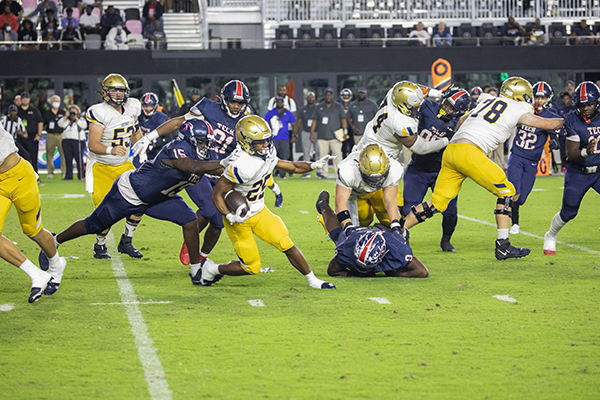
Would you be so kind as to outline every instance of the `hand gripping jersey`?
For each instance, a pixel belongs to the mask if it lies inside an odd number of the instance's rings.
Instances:
[[[338,164],[338,174],[336,184],[352,190],[358,196],[371,193],[385,187],[394,186],[398,185],[399,181],[402,177],[404,172],[404,169],[400,163],[393,159],[389,159],[389,173],[387,177],[380,187],[373,187],[364,182],[361,176],[359,164],[360,150],[352,153],[345,159]]]
[[[131,137],[137,130],[138,122],[138,117],[141,112],[141,104],[139,100],[130,97],[123,106],[123,112],[122,114],[106,102],[101,103],[91,106],[86,113],[86,117],[90,124],[98,124],[103,127],[103,131],[100,142],[104,145],[113,147],[119,145],[125,146],[129,150],[132,140]],[[116,155],[100,154],[89,152],[89,156],[91,160],[107,165],[118,166],[123,165],[128,159],[129,151],[125,155],[121,156]]]
[[[524,158],[535,162],[539,161],[546,142],[550,133],[554,133],[558,134],[559,131],[547,131],[537,128],[522,125],[518,127],[511,151],[512,153]],[[544,118],[562,118],[548,109],[544,109],[538,116]]]
[[[521,116],[527,113],[533,113],[532,105],[526,102],[520,102],[504,97],[494,97],[490,94],[484,93],[479,97],[477,106],[469,115],[452,139],[453,142],[459,139],[466,139],[472,142],[482,149],[487,154],[495,149],[507,140],[515,129]]]
[[[360,151],[370,144],[377,144],[383,148],[388,157],[398,160],[402,145],[396,136],[407,137],[417,133],[418,120],[407,116],[401,113],[394,105],[392,99],[392,88],[388,91],[375,116],[366,126],[364,132],[363,137],[354,150]]]
[[[579,142],[579,149],[587,148],[589,141],[600,137],[600,115],[593,118],[589,124],[585,123],[582,118],[575,113],[571,113],[564,116],[564,127],[566,132],[567,140]],[[596,166],[600,166],[600,140],[596,145],[595,150],[595,154],[589,154],[586,158],[581,158],[571,161],[572,164],[579,167]]]
[[[231,118],[223,111],[218,103],[206,98],[202,98],[196,105],[195,104],[185,116],[186,119],[197,118],[204,119],[209,122],[213,129],[213,142],[209,151],[209,156],[208,160],[220,160],[225,158],[235,150],[237,144],[235,128],[238,121],[245,116],[243,113],[237,118]]]
[[[267,184],[272,175],[273,171],[279,160],[273,146],[270,146],[270,152],[265,160],[256,156],[252,156],[238,147],[233,157],[238,157],[226,166],[223,176],[230,181],[235,184],[235,190],[240,192],[245,195],[249,202],[251,215],[249,216],[254,216],[264,208],[264,191]]]

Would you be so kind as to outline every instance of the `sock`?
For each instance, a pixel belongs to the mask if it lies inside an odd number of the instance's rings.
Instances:
[[[509,231],[509,229],[497,229],[497,233],[498,237],[496,237],[500,240],[501,239],[508,239]]]
[[[106,236],[97,235],[97,244],[100,245],[105,245]]]
[[[199,263],[195,264],[190,264],[190,265],[192,276],[195,276],[200,269],[201,268],[201,264]]]
[[[49,258],[50,266],[54,265],[59,262],[59,255],[58,250],[55,255],[56,256],[52,256],[54,257]]]
[[[451,237],[454,231],[457,224],[457,219],[458,219],[457,215],[446,215],[448,216],[443,216],[442,224],[443,232],[443,236],[448,236],[448,238]]]
[[[279,196],[281,193],[281,191],[277,183],[273,183],[275,184],[271,187],[270,188],[276,196]]]
[[[127,218],[124,233],[125,236],[129,237],[133,237],[134,232],[136,229],[139,223],[139,221],[135,221],[129,218]]]
[[[213,263],[212,262],[210,263],[206,262],[203,268],[207,268],[207,271],[212,274],[220,274],[219,268],[219,264]]]
[[[25,261],[19,268],[27,274],[31,278],[32,282],[32,287],[42,287],[42,282],[47,274],[47,273],[41,270],[28,259],[25,260]]]
[[[560,215],[560,211],[553,217],[549,231],[552,236],[556,237],[560,230],[565,226],[567,222],[563,221],[563,220]]]
[[[305,275],[306,279],[308,280],[309,284],[311,287],[320,289],[322,285],[325,281],[323,281],[317,278],[312,271],[310,273]]]
[[[208,258],[209,254],[207,253],[203,253],[205,252],[200,251],[200,256],[201,260],[205,258]]]
[[[57,235],[52,235],[56,248],[58,248],[60,244],[58,243],[57,239]]]
[[[519,223],[519,205],[517,201],[517,203],[511,202],[512,214],[512,223],[518,225]]]

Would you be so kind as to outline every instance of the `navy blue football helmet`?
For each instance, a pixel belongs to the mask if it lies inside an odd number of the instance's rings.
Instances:
[[[198,154],[201,159],[206,159],[208,154],[208,150],[212,141],[213,131],[212,127],[207,121],[200,119],[188,119],[180,125],[178,138],[186,141],[194,145],[197,150]]]
[[[354,249],[355,262],[355,266],[358,271],[362,273],[366,273],[375,270],[380,263],[387,252],[386,241],[382,231],[366,230],[356,242]]]
[[[599,98],[600,100],[600,90],[597,85],[590,81],[584,81],[577,86],[574,93],[574,102],[576,114],[582,117],[586,123],[590,123],[593,118],[597,116],[600,108]],[[584,113],[581,107],[592,104],[594,107],[592,111]]]
[[[238,118],[245,115],[245,111],[250,100],[249,90],[243,82],[239,80],[232,80],[223,86],[221,93],[221,101],[220,105],[223,111],[224,111],[232,118]],[[243,103],[243,105],[239,112],[235,113],[229,108],[229,103],[231,101]]]
[[[482,88],[479,86],[474,86],[470,91],[471,96],[476,95],[481,95],[483,92]]]
[[[535,113],[538,114],[545,108],[549,108],[551,105],[551,100],[553,96],[553,91],[551,87],[547,82],[543,81],[539,81],[533,85],[534,109]],[[545,97],[546,101],[544,105],[539,105],[535,104],[535,97]]]
[[[158,97],[155,93],[151,92],[146,92],[142,97],[141,103],[143,112],[146,117],[150,117],[157,111],[159,103]]]
[[[447,122],[464,115],[469,109],[471,102],[471,98],[466,90],[452,87],[445,91],[444,91],[441,99],[439,112],[437,117]]]

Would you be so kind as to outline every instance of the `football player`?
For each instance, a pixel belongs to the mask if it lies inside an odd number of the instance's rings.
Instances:
[[[592,188],[600,194],[600,147],[599,143],[600,133],[600,89],[592,81],[585,81],[578,85],[574,93],[575,112],[565,115],[566,146],[568,162],[565,178],[563,197],[561,210],[553,217],[549,231],[545,233],[543,250],[545,255],[554,255],[556,251],[556,242],[558,233],[566,223],[576,217],[583,197]]]
[[[524,125],[518,127],[507,166],[507,178],[514,185],[516,193],[513,197],[511,205],[512,210],[510,234],[516,234],[520,233],[519,216],[519,208],[524,204],[534,185],[537,173],[537,166],[546,143],[550,136],[549,151],[558,149],[557,132],[544,130]],[[533,85],[534,103],[534,114],[544,118],[559,118],[561,117],[550,110],[553,93],[552,89],[548,83],[541,81]]]
[[[43,228],[41,217],[41,206],[36,174],[31,164],[20,157],[13,137],[0,124],[0,257],[11,264],[25,272],[31,279],[32,284],[31,291],[28,301],[32,303],[38,300],[43,294],[50,295],[54,293],[61,281],[66,264],[65,258],[59,256],[54,245],[51,233]],[[22,253],[12,241],[3,236],[2,231],[3,226],[10,209],[14,203],[23,233],[35,242],[49,258],[49,272],[40,269],[27,258]]]
[[[195,213],[177,193],[183,189],[197,183],[204,173],[219,174],[224,170],[218,161],[201,161],[207,149],[209,130],[207,122],[197,119],[184,122],[180,127],[178,138],[167,144],[154,159],[146,161],[139,169],[125,171],[115,182],[109,192],[90,216],[76,222],[55,237],[56,246],[84,235],[106,231],[118,221],[130,215],[146,215],[161,220],[170,221],[182,227],[184,240],[190,251],[191,276],[195,276],[201,268],[199,253],[199,234]],[[45,257],[40,252],[40,261]]]
[[[327,269],[329,276],[344,276],[367,277],[375,276],[376,272],[384,272],[386,276],[414,278],[428,278],[428,270],[412,253],[402,234],[399,226],[393,227],[391,232],[377,227],[348,227],[344,230],[340,224],[339,219],[329,205],[329,195],[328,191],[322,191],[318,198],[316,205],[317,210],[323,217],[326,229],[329,233],[329,237],[336,243],[335,255],[331,260]],[[396,208],[393,202],[391,208]]]
[[[202,268],[200,280],[202,285],[209,286],[225,275],[254,275],[260,272],[261,262],[254,235],[286,254],[290,262],[308,281],[310,286],[317,289],[336,289],[331,283],[318,279],[311,270],[304,256],[291,240],[287,229],[281,218],[271,212],[264,203],[264,190],[275,168],[292,173],[305,173],[323,166],[332,157],[328,155],[315,162],[294,162],[278,159],[272,143],[272,132],[267,122],[259,116],[246,116],[236,124],[237,139],[239,146],[232,155],[230,162],[224,165],[225,170],[212,192],[212,199],[219,210],[225,216],[224,221],[225,228],[239,259],[218,265],[207,258]],[[250,211],[244,216],[229,211],[223,196],[231,190],[235,190],[245,195],[250,205]]]
[[[165,122],[169,120],[169,118],[166,114],[159,110],[159,100],[157,95],[151,91],[142,95],[141,102],[142,112],[138,118],[138,120],[142,134],[144,135],[152,131]],[[162,136],[154,140],[149,147],[147,153],[147,157],[150,159],[154,158],[167,143],[177,137],[177,132],[176,130],[169,135]],[[135,166],[139,168],[139,164]]]
[[[418,133],[424,140],[438,140],[444,137],[449,140],[453,135],[458,119],[469,110],[471,99],[467,92],[462,89],[452,87],[445,91],[439,101],[431,99],[425,99],[420,109],[419,114]],[[441,168],[443,149],[433,153],[422,155],[413,153],[411,162],[407,167],[404,180],[402,216],[406,217],[410,212],[411,206],[421,203],[429,188],[434,189],[436,180]],[[454,253],[455,249],[450,242],[453,233],[457,224],[457,197],[450,201],[447,209],[443,213],[443,219],[442,223],[443,233],[440,245],[443,251]]]
[[[515,193],[515,189],[499,166],[493,163],[486,155],[507,140],[518,124],[549,130],[556,130],[562,127],[563,119],[552,119],[542,118],[533,114],[531,104],[533,93],[531,84],[523,78],[511,77],[504,82],[500,90],[500,97],[495,97],[485,93],[480,95],[478,106],[471,112],[461,117],[457,125],[457,132],[443,154],[442,165],[431,200],[412,207],[411,213],[406,216],[405,228],[409,228],[432,217],[435,213],[445,211],[450,201],[458,195],[464,181],[468,177],[494,195],[498,197],[495,211],[497,230],[497,239],[495,243],[495,255],[498,260],[523,257],[530,253],[530,249],[513,247],[508,238],[511,210],[510,199]]]
[[[361,151],[352,153],[338,165],[335,198],[335,209],[339,222],[345,229],[351,226],[370,226],[376,214],[380,223],[387,227],[399,225],[399,211],[397,206],[398,184],[404,172],[402,165],[394,159],[389,159],[381,147],[375,143],[367,146]]]
[[[91,106],[85,115],[89,123],[89,134],[88,138],[89,158],[86,168],[86,190],[92,193],[92,199],[95,207],[99,206],[117,178],[127,171],[135,169],[134,165],[128,158],[132,140],[137,141],[142,137],[138,122],[138,118],[141,112],[141,104],[139,100],[129,97],[130,89],[128,83],[124,77],[118,74],[110,74],[101,82],[101,94],[104,102]],[[129,215],[126,221],[126,226],[118,246],[118,251],[134,258],[142,258],[142,253],[132,245],[132,237],[141,219],[141,215]],[[105,239],[109,229],[103,232],[98,232],[93,254],[95,258],[102,259],[111,258],[106,249]]]

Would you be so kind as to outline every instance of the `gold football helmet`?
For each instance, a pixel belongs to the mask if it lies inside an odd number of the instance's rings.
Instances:
[[[252,115],[250,116],[246,116],[239,120],[236,125],[236,137],[238,143],[248,154],[262,158],[266,158],[270,151],[272,146],[272,132],[268,123],[262,118],[256,115]],[[255,145],[266,144],[267,146],[261,149],[257,149]]]
[[[533,90],[531,85],[526,79],[519,77],[511,77],[504,81],[500,89],[500,95],[517,101],[523,101],[531,103],[533,98]]]
[[[378,144],[370,144],[361,151],[359,157],[359,166],[362,179],[371,187],[378,188],[386,179],[389,173],[389,160],[383,149]]]
[[[418,85],[408,81],[402,81],[395,84],[392,90],[392,100],[395,106],[401,113],[410,117],[417,117],[420,106],[423,102],[425,97],[423,92]]]
[[[102,97],[105,102],[119,106],[125,104],[129,96],[130,90],[127,80],[123,76],[119,74],[113,73],[106,76],[102,82],[101,87],[101,93]],[[124,95],[122,100],[116,99],[111,96],[109,92],[110,88],[115,89],[121,89],[125,91]]]

